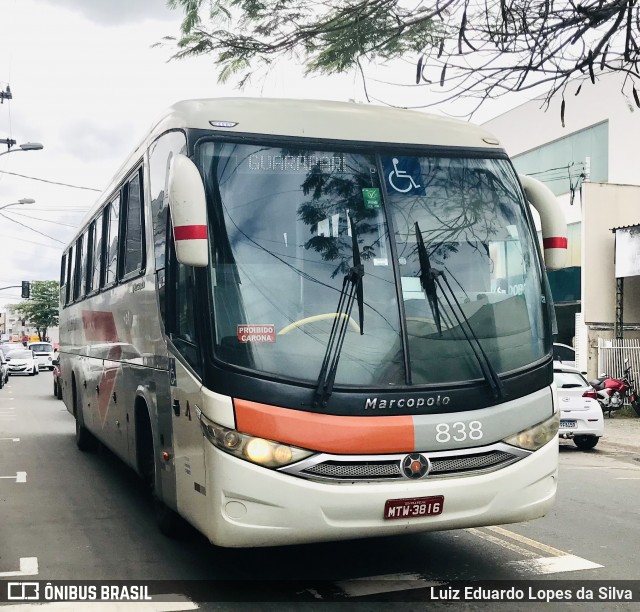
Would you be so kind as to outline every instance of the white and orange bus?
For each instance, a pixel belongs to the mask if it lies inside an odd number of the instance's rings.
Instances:
[[[154,496],[160,528],[171,531],[179,514],[219,546],[242,547],[279,545],[448,529],[522,521],[542,516],[551,507],[556,493],[558,412],[552,369],[553,306],[544,268],[561,267],[567,232],[552,193],[534,179],[519,177],[495,137],[474,125],[415,112],[349,103],[241,98],[184,101],[173,106],[155,125],[124,164],[65,249],[61,269],[60,353],[64,401],[76,420],[76,445],[85,451],[99,441],[137,471]],[[540,212],[544,250],[543,258],[529,204]]]

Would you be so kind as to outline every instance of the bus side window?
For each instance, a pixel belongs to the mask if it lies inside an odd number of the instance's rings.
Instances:
[[[168,203],[166,186],[170,161],[174,154],[186,152],[186,138],[184,133],[180,131],[172,131],[164,134],[149,146],[149,183],[151,222],[153,234],[154,256],[153,264],[157,277],[158,296],[162,320],[166,324],[165,261],[167,254],[167,231],[170,225],[168,218]]]
[[[73,297],[74,301],[81,299],[84,296],[83,291],[83,272],[85,268],[86,260],[86,233],[84,233],[76,240],[76,257],[74,273],[73,292]]]
[[[102,212],[93,222],[91,226],[92,228],[93,241],[92,246],[93,248],[92,267],[89,273],[90,277],[88,283],[89,289],[93,291],[99,289],[101,285],[101,276],[103,257],[102,251],[103,237],[103,217]]]
[[[194,291],[193,286],[193,268],[177,263],[176,276],[176,331],[179,336],[189,342],[195,342],[196,336],[195,321],[194,317],[192,296]]]
[[[118,251],[119,214],[120,210],[120,194],[105,208],[104,221],[106,225],[105,231],[106,241],[106,250],[105,273],[104,284],[107,285],[113,284],[116,280],[117,271]]]
[[[83,253],[81,271],[81,297],[87,296],[90,290],[89,279],[89,273],[93,264],[92,263],[93,254],[92,250],[91,236],[88,228],[83,234]]]
[[[195,299],[195,289],[194,268],[178,263],[176,258],[171,226],[170,226],[168,251],[167,289],[168,293],[167,304],[166,330],[170,335],[174,344],[184,358],[198,373],[202,375],[200,353],[197,338],[196,320],[194,307]]]
[[[74,249],[71,245],[67,254],[67,268],[66,279],[67,279],[65,295],[65,305],[70,303],[72,294],[73,276],[72,277],[73,263],[73,255]]]
[[[142,194],[141,169],[138,169],[124,189],[125,199],[123,203],[123,245],[121,277],[126,277],[141,271],[144,265],[144,225],[142,217]]]
[[[63,305],[65,303],[66,287],[67,282],[66,277],[66,263],[67,253],[64,253],[61,258],[60,279],[60,301]]]
[[[83,282],[85,286],[84,294],[89,295],[92,290],[92,276],[95,239],[95,221],[90,224],[85,235],[87,239],[86,252],[86,262],[83,277]]]

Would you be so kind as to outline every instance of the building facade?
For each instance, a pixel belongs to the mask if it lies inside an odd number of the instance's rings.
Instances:
[[[581,367],[594,377],[598,374],[597,354],[598,338],[612,339],[616,329],[616,316],[623,313],[621,332],[625,338],[640,338],[640,276],[625,277],[622,295],[615,271],[615,228],[640,225],[640,172],[635,156],[636,143],[640,142],[640,111],[630,95],[623,94],[623,75],[608,75],[597,79],[595,85],[585,81],[577,97],[578,82],[570,84],[565,91],[564,127],[559,114],[563,96],[557,95],[548,106],[539,100],[528,102],[484,124],[487,129],[494,133],[512,158],[518,173],[531,175],[544,182],[557,196],[568,223],[568,260],[566,269],[550,274],[559,326],[559,341],[575,345],[576,317],[586,325],[587,350],[578,355]]]

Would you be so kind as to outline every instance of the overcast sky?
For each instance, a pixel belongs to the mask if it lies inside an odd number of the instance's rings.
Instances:
[[[42,142],[44,150],[0,155],[0,241],[2,245],[0,265],[0,287],[17,284],[24,280],[58,280],[61,250],[84,215],[154,119],[170,104],[182,99],[231,95],[245,95],[362,100],[362,90],[353,75],[304,79],[296,67],[282,67],[266,79],[240,93],[231,86],[219,86],[209,57],[170,63],[171,47],[151,48],[166,35],[177,35],[182,14],[167,9],[164,0],[0,0],[0,90],[9,84],[14,98],[0,105],[0,138],[13,138],[19,143]],[[20,300],[20,290],[0,290],[0,307]],[[35,204],[1,208],[22,198],[35,198]],[[411,79],[415,68],[407,64],[407,81]]]

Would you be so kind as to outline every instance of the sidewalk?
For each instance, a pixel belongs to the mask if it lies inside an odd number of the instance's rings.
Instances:
[[[614,450],[618,449],[640,453],[640,418],[636,417],[625,417],[620,415],[616,415],[611,418],[605,415],[604,420],[605,427],[604,434],[600,441],[598,448],[604,449],[608,447]]]

